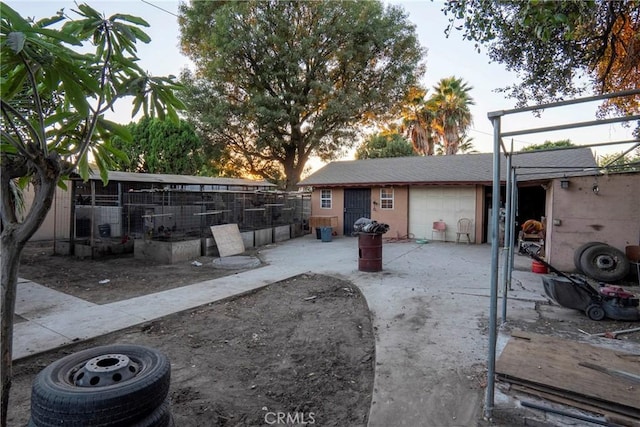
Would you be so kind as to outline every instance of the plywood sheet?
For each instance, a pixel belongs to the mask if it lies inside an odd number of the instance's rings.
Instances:
[[[225,225],[210,226],[220,257],[230,256],[244,253],[245,249],[243,240],[239,231],[237,224],[223,224]]]
[[[580,365],[585,363],[640,376],[640,354],[631,354],[598,347],[574,341],[542,335],[520,332],[511,338],[496,363],[496,373],[502,377],[520,384],[529,385],[539,390],[547,390],[552,393],[592,404],[603,408],[620,406],[624,408],[624,413],[640,418],[640,382],[596,370]]]

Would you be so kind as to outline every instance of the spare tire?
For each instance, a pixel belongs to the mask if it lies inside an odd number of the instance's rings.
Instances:
[[[146,418],[163,405],[168,394],[170,382],[170,362],[164,354],[154,349],[135,345],[110,345],[91,348],[69,355],[52,363],[41,371],[33,381],[31,400],[31,423],[38,427],[63,425],[68,426],[131,426]]]
[[[610,282],[614,282],[625,278],[629,272],[630,264],[624,253],[617,249],[608,245],[601,244],[589,247],[581,254],[580,263],[583,273],[592,278],[599,281]]]
[[[582,255],[586,249],[587,249],[593,246],[600,245],[606,245],[605,243],[592,241],[584,244],[579,247],[574,252],[574,264],[576,268],[579,272],[583,272],[582,268],[580,263]]]

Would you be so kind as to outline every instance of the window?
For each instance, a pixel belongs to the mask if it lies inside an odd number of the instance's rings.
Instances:
[[[321,190],[320,203],[320,207],[323,209],[331,209],[332,207],[332,190],[323,190],[325,189]]]
[[[394,193],[393,188],[382,188],[380,191],[380,198],[381,208],[384,209],[389,209],[389,210],[394,208]]]

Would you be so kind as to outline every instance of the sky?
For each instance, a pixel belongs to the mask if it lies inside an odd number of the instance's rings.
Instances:
[[[441,11],[442,1],[417,1],[387,1],[405,8],[409,20],[415,25],[420,43],[427,50],[426,61],[427,71],[422,81],[426,88],[432,88],[440,79],[451,76],[459,77],[473,87],[470,93],[476,103],[471,108],[473,123],[469,134],[473,139],[474,148],[480,152],[491,152],[493,148],[493,127],[486,114],[490,112],[515,108],[515,101],[494,91],[499,88],[517,82],[517,76],[498,63],[491,63],[485,51],[477,53],[473,42],[463,40],[460,32],[455,32],[448,39],[444,33],[448,19]],[[167,0],[112,0],[108,1],[88,1],[90,5],[104,14],[125,13],[144,18],[151,26],[145,30],[153,40],[148,44],[139,43],[138,54],[142,68],[154,76],[160,76],[172,74],[178,76],[181,70],[190,66],[190,60],[181,54],[179,46],[179,28],[176,16],[179,2]],[[527,145],[541,143],[547,140],[569,139],[578,145],[618,141],[631,139],[631,130],[615,124],[562,131],[522,135],[513,138],[514,149],[518,150]],[[542,113],[542,118],[526,113],[506,116],[502,123],[503,131],[536,128],[564,123],[572,123],[594,120],[598,104],[590,103],[585,105],[550,109]],[[61,8],[72,15],[71,11],[75,6],[74,1],[60,0],[37,1],[27,0],[7,0],[8,4],[24,16],[39,18],[53,15]],[[123,123],[131,122],[129,101],[117,104],[117,111],[108,118]],[[594,150],[596,155],[625,150],[632,145],[619,145],[609,148],[598,148]],[[351,151],[343,160],[353,159]],[[314,169],[322,165],[316,162],[311,165]],[[504,143],[511,144],[510,138]]]

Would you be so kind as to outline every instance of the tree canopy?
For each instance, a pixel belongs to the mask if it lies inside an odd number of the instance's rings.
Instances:
[[[133,98],[132,117],[139,110],[147,115],[177,119],[177,110],[184,106],[173,93],[181,87],[170,77],[151,77],[137,65],[136,43],[151,40],[141,28],[149,26],[143,19],[124,14],[105,17],[86,4],[79,4],[74,11],[78,18],[71,21],[61,10],[56,16],[33,22],[22,17],[5,3],[0,3],[2,10],[0,25],[0,67],[2,79],[0,102],[2,119],[0,153],[0,209],[2,230],[0,234],[1,304],[1,331],[0,342],[2,385],[2,418],[0,424],[5,427],[11,377],[13,326],[18,272],[20,257],[26,243],[42,224],[51,206],[56,186],[63,183],[61,179],[76,172],[86,179],[89,174],[89,153],[91,153],[105,182],[114,157],[123,157],[122,153],[110,144],[115,135],[128,140],[132,137],[125,127],[104,119],[104,114],[112,108],[118,99],[129,95]],[[27,212],[20,209],[20,189],[29,184],[35,197]]]
[[[508,70],[518,72],[521,82],[503,89],[521,105],[532,103],[537,104],[560,99],[565,96],[576,96],[590,89],[599,94],[640,88],[640,2],[636,0],[620,1],[598,0],[531,1],[458,0],[446,2],[442,10],[449,16],[448,34],[455,29],[462,31],[464,38],[476,42],[476,47],[485,46],[492,60],[505,64]],[[605,102],[602,112],[613,107],[625,113],[637,112],[640,108],[640,96],[636,95]]]
[[[352,147],[355,143],[358,125],[388,116],[421,74],[423,51],[419,45],[414,26],[410,24],[405,13],[396,6],[385,6],[379,1],[302,2],[298,1],[252,1],[241,2],[213,1],[206,2],[193,1],[180,7],[180,20],[182,49],[196,64],[197,72],[184,74],[184,81],[189,87],[189,117],[210,142],[227,150],[230,162],[239,170],[273,181],[283,178],[286,189],[294,189],[306,164],[312,154],[326,161],[337,157],[343,149]]]
[[[197,135],[192,125],[183,120],[177,122],[163,121],[156,118],[145,117],[136,123],[130,123],[127,127],[133,137],[129,140],[114,138],[113,146],[127,155],[127,159],[116,159],[116,168],[123,171],[134,172],[168,174],[197,175],[219,175],[219,171],[213,166],[211,159],[218,159],[220,153],[214,153]]]
[[[604,155],[598,157],[598,164],[602,167],[606,167],[606,170],[612,172],[640,172],[640,148],[628,152],[612,153]]]
[[[452,76],[440,79],[433,89],[433,93],[427,98],[427,91],[417,86],[411,89],[401,109],[404,130],[412,142],[416,152],[425,155],[433,155],[437,153],[452,155],[460,151],[462,145],[465,150],[472,149],[467,134],[472,122],[470,107],[474,102],[469,92],[473,89],[460,78]]]
[[[414,151],[412,144],[407,139],[396,133],[380,133],[369,136],[357,149],[355,155],[355,159],[365,159],[380,158],[413,156],[417,155]]]
[[[529,145],[521,149],[521,151],[533,151],[554,149],[561,148],[576,147],[568,138],[564,140],[552,141],[547,140],[540,144],[535,144]]]

